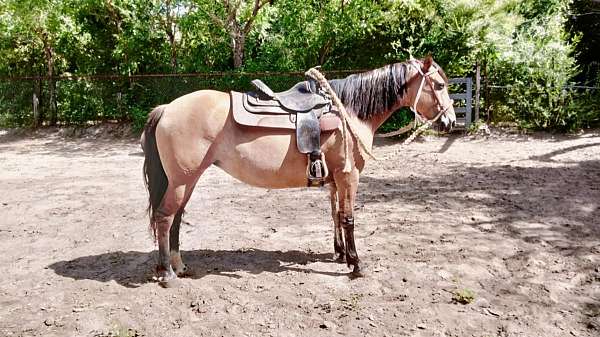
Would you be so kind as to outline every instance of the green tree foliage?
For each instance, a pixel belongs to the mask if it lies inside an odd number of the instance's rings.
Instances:
[[[572,41],[579,41],[576,55],[575,56],[579,63],[581,72],[578,77],[579,80],[595,85],[600,85],[600,1],[586,0],[574,0],[569,8],[571,12],[568,16],[567,26],[571,35],[570,36]]]
[[[533,1],[527,2],[507,1],[499,5],[500,13],[507,13],[502,24],[487,32],[486,51],[484,55],[489,66],[490,81],[506,86],[505,90],[498,92],[493,106],[498,117],[518,121],[522,126],[540,129],[550,128],[559,129],[567,129],[577,125],[576,112],[571,106],[573,93],[565,89],[576,71],[575,61],[570,55],[573,50],[573,46],[566,42],[566,35],[564,31],[564,14],[566,2],[552,1]],[[496,9],[493,15],[498,16]]]
[[[199,11],[206,15],[216,27],[228,36],[229,45],[231,53],[233,68],[238,69],[243,66],[246,50],[247,38],[255,26],[257,21],[260,21],[262,9],[271,2],[268,0],[253,0],[249,1],[239,0],[217,0],[205,1],[196,1]]]
[[[586,33],[596,28],[598,20],[585,21],[595,16],[583,14],[597,9],[591,0],[499,0],[305,0],[0,0],[0,76],[44,76],[43,80],[20,82],[0,81],[0,125],[37,125],[41,122],[83,123],[89,120],[143,120],[144,111],[186,92],[207,87],[226,90],[247,88],[247,78],[237,71],[301,71],[318,64],[327,69],[370,69],[409,58],[432,54],[450,76],[471,76],[475,62],[482,64],[489,83],[495,85],[485,103],[495,118],[519,121],[522,126],[536,128],[571,129],[588,125],[599,119],[600,112],[588,107],[595,95],[565,89],[598,59],[594,35]],[[232,76],[219,79],[135,79],[131,75],[157,73],[207,72],[230,71]],[[84,77],[77,80],[56,80],[57,75],[123,75],[101,80]],[[282,90],[299,77],[267,78],[269,83]],[[38,116],[32,116],[31,97],[34,92],[41,101]]]

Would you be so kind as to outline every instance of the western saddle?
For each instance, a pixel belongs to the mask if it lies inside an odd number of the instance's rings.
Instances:
[[[298,83],[288,90],[281,92],[275,93],[261,80],[255,79],[251,82],[257,91],[248,93],[231,92],[232,110],[234,120],[241,125],[253,127],[288,129],[296,130],[296,141],[299,152],[308,155],[308,166],[307,170],[308,186],[322,186],[328,173],[325,161],[320,148],[320,137],[321,131],[331,131],[337,129],[341,126],[341,122],[335,113],[332,113],[332,103],[329,97],[314,80],[310,79]]]

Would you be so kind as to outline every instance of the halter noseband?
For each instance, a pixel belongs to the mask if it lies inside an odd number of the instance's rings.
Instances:
[[[416,69],[418,73],[422,76],[421,82],[414,101],[413,105],[410,107],[414,114],[416,119],[423,121],[428,121],[422,114],[417,111],[417,107],[425,81],[426,81],[432,90],[439,110],[438,114],[430,122],[434,122],[436,121],[449,110],[452,105],[452,103],[447,107],[444,108],[438,95],[435,89],[432,81],[430,77],[433,74],[438,72],[440,70],[435,66],[431,64],[429,72],[424,73],[422,70],[422,65],[421,61],[415,59],[411,59],[408,64]]]

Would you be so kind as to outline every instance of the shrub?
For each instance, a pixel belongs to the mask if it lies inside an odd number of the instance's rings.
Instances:
[[[490,103],[496,120],[510,120],[519,123],[522,127],[534,129],[551,129],[569,131],[579,128],[585,124],[588,115],[578,101],[586,96],[570,88],[570,81],[577,72],[577,67],[572,56],[574,49],[573,45],[569,44],[564,29],[564,1],[556,1],[550,4],[540,4],[539,8],[529,3],[527,8],[520,8],[521,13],[513,18],[517,23],[513,26],[504,26],[487,36],[490,51],[487,55],[491,82],[504,88],[493,92]]]

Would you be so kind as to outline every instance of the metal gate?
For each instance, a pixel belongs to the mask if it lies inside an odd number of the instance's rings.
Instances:
[[[468,128],[473,121],[472,112],[472,78],[468,77],[463,78],[453,78],[449,79],[449,84],[455,84],[459,85],[460,91],[449,94],[450,98],[454,100],[454,109],[456,114],[457,119],[456,123],[458,127]]]

